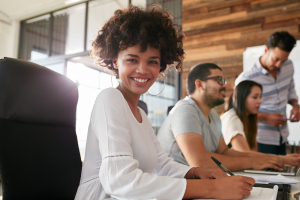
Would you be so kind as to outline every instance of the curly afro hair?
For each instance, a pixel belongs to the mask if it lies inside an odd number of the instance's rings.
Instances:
[[[176,67],[177,71],[180,71],[184,53],[182,41],[183,37],[180,26],[175,24],[174,24],[172,15],[168,11],[163,11],[161,7],[155,4],[148,10],[143,10],[142,8],[130,5],[128,9],[120,9],[115,11],[113,16],[105,23],[103,27],[99,30],[95,40],[93,41],[91,55],[94,59],[95,63],[112,70],[118,79],[118,70],[113,67],[113,59],[117,58],[118,52],[132,46],[139,44],[141,45],[140,51],[144,53],[147,49],[147,45],[160,50],[161,56],[161,62],[160,71],[162,75],[169,64],[168,68]]]

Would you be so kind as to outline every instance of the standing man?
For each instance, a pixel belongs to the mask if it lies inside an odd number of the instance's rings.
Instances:
[[[283,160],[278,156],[258,156],[251,153],[239,152],[228,148],[224,141],[221,129],[221,121],[219,116],[213,108],[218,105],[224,103],[225,91],[225,80],[223,76],[221,68],[214,64],[210,63],[197,65],[189,71],[187,85],[189,96],[179,101],[174,107],[169,114],[159,131],[157,137],[167,155],[171,157],[176,161],[180,163],[192,166],[207,167],[212,167],[216,166],[211,159],[211,155],[219,160],[229,169],[233,171],[237,171],[245,169],[256,169],[273,168],[281,171],[283,167]],[[298,165],[299,158],[292,158],[288,161],[293,165]]]
[[[298,98],[295,92],[293,75],[294,71],[293,63],[288,58],[289,55],[296,43],[296,39],[287,32],[275,32],[268,38],[264,53],[257,61],[253,67],[246,71],[242,72],[236,80],[235,85],[239,84],[242,80],[251,80],[257,82],[263,86],[262,103],[259,110],[258,117],[259,122],[257,135],[258,149],[256,149],[260,152],[281,155],[286,155],[286,148],[285,144],[289,133],[286,123],[288,119],[292,122],[298,122],[300,117],[299,111]],[[293,107],[289,116],[286,115],[286,104],[288,103]]]

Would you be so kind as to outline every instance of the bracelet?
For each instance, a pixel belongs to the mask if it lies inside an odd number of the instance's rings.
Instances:
[[[297,105],[299,106],[298,102],[294,102],[292,105],[292,106]]]
[[[194,170],[198,168],[199,167],[194,167],[192,174],[193,172],[193,179],[195,179],[194,172],[196,171]]]

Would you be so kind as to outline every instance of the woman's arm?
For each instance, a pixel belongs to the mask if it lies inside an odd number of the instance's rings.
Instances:
[[[231,142],[232,148],[238,151],[251,153],[255,156],[274,156],[278,157],[282,160],[283,164],[287,164],[291,165],[296,166],[300,165],[300,154],[292,154],[284,156],[268,155],[270,154],[261,153],[256,151],[252,151],[249,146],[246,140],[242,135],[238,134],[236,136],[232,138]],[[257,142],[256,143],[257,145]]]
[[[252,186],[255,182],[255,180],[249,177],[239,176],[232,176],[213,180],[208,179],[202,180],[187,180],[187,185],[185,193],[183,199],[193,199],[197,198],[198,199],[203,198],[208,199],[206,198],[213,199],[242,199],[246,196],[249,196],[252,189]]]
[[[251,150],[245,137],[244,137],[240,134],[238,134],[236,135],[232,138],[230,143],[231,143],[233,149],[237,151],[244,152],[250,152]]]
[[[160,145],[159,141],[157,140],[156,136],[152,130],[151,136],[157,152],[158,154],[158,159],[157,164],[154,170],[155,173],[162,176],[166,176],[178,178],[194,179],[194,178],[199,179],[213,179],[227,177],[227,174],[224,172],[218,167],[217,166],[209,168],[197,167],[197,168],[189,166],[184,165],[174,161],[173,158],[167,156],[167,155],[163,150]],[[151,128],[153,131],[152,127]]]
[[[92,129],[97,138],[102,159],[100,163],[99,176],[101,184],[108,195],[125,199],[151,199],[155,198],[162,199],[182,199],[186,188],[186,180],[182,178],[173,178],[166,176],[162,176],[152,173],[148,173],[141,170],[139,161],[134,157],[135,153],[131,145],[135,142],[131,135],[128,118],[128,110],[126,106],[126,103],[121,93],[115,90],[103,90],[100,94],[96,101],[91,119]]]

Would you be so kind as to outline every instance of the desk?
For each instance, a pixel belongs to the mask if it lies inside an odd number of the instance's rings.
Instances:
[[[235,175],[241,175],[250,176],[254,175],[267,176],[273,176],[275,175],[260,174],[256,174],[241,172],[234,172]],[[299,191],[300,189],[300,183],[296,184],[298,185],[291,185],[291,192]],[[286,176],[286,177],[300,181],[300,174],[296,175],[298,176]],[[113,198],[106,198],[108,199],[104,199],[107,200],[117,200]],[[296,199],[290,196],[289,200],[294,200]]]
[[[256,174],[241,172],[234,172],[235,175],[241,175],[250,176],[254,175],[263,176],[273,176],[275,175],[260,174]],[[296,184],[298,185],[291,185],[291,192],[299,191],[300,189],[300,183]],[[285,177],[289,178],[300,181],[300,174],[296,175],[298,176],[287,176]],[[290,196],[289,200],[294,200],[296,199]]]

